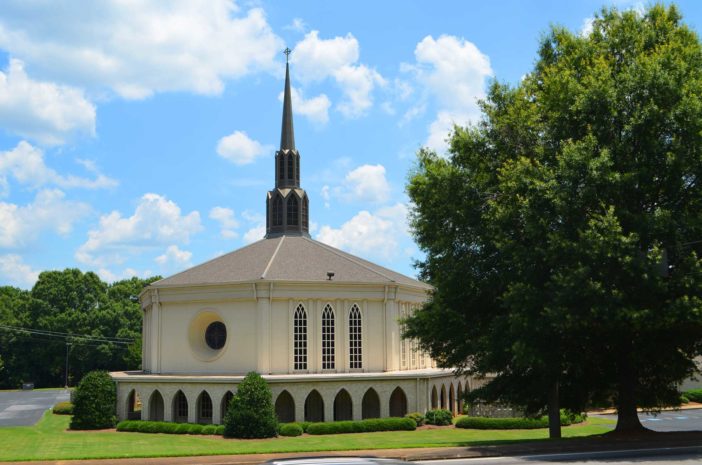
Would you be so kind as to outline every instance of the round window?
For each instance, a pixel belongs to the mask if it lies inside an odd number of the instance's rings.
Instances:
[[[211,349],[218,350],[222,348],[225,344],[227,335],[226,327],[221,321],[216,321],[209,324],[205,332],[205,340],[207,344]]]

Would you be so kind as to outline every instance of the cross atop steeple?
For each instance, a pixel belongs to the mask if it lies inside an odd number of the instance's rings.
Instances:
[[[293,52],[290,49],[286,47],[286,48],[283,52],[286,56],[286,63],[290,62],[289,61],[289,55]]]

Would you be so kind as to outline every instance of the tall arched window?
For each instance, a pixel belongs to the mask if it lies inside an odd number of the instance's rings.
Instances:
[[[300,160],[299,156],[294,158],[297,160],[296,161],[295,178],[295,179],[299,185],[300,175]]]
[[[273,226],[281,226],[283,222],[283,209],[282,198],[278,195],[274,198],[272,217],[273,215]]]
[[[354,304],[351,309],[349,315],[349,365],[350,369],[362,369],[362,327],[361,314],[360,310],[356,304]]]
[[[288,170],[287,175],[287,179],[289,180],[293,180],[294,178],[294,173],[293,169],[294,165],[294,159],[293,161],[294,156],[293,156],[292,152],[287,155],[288,164],[287,162],[287,166]]]
[[[293,349],[294,361],[294,370],[307,370],[307,320],[305,308],[302,304],[299,304],[294,313],[294,323],[293,327],[294,335],[294,345]]]
[[[308,229],[309,217],[309,210],[308,212],[309,205],[307,196],[305,195],[302,202],[302,224],[303,228]]]
[[[328,303],[324,308],[322,314],[322,370],[331,370],[335,368],[335,321],[334,312],[331,306]]]
[[[282,153],[280,153],[278,160],[278,179],[280,179],[280,180],[284,179],[284,157]]]
[[[291,194],[287,202],[287,225],[298,225],[298,201],[296,196]]]

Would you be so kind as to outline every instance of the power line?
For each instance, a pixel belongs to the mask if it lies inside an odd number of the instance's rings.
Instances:
[[[87,340],[92,342],[101,343],[107,343],[127,345],[135,342],[135,339],[129,338],[107,337],[70,333],[69,333],[20,327],[4,325],[0,325],[0,329],[32,335],[39,336],[43,336],[51,338],[57,338],[66,339],[70,338]]]

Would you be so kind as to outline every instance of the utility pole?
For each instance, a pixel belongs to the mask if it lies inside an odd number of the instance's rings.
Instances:
[[[71,345],[67,340],[66,343],[66,350],[65,371],[65,388],[68,389],[68,385],[69,367],[69,353],[70,345]]]

